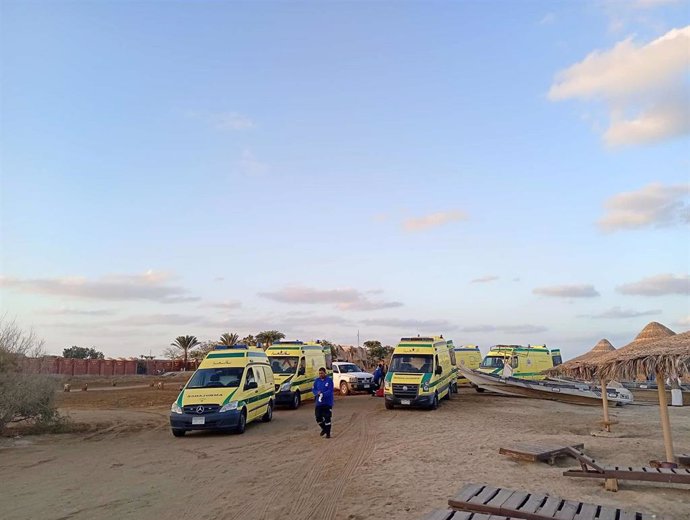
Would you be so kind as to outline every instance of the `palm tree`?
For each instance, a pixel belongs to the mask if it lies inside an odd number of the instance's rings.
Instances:
[[[253,335],[249,335],[243,338],[242,337],[241,343],[246,345],[249,346],[256,346],[257,342],[255,337]]]
[[[219,344],[226,346],[233,346],[237,344],[239,338],[238,334],[234,333],[225,333],[220,336]]]
[[[263,331],[257,334],[256,338],[257,342],[261,343],[265,349],[276,341],[285,338],[284,334],[278,331],[274,330],[268,331]]]
[[[183,351],[184,353],[184,368],[186,371],[188,356],[188,352],[195,347],[200,344],[196,336],[185,335],[187,336],[178,336],[172,344],[171,342],[171,347],[173,347]]]

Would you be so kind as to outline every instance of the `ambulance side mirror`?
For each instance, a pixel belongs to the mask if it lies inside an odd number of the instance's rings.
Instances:
[[[443,371],[443,370],[442,366],[438,365],[436,369],[436,375],[441,375]]]
[[[248,390],[252,389],[256,389],[258,388],[258,384],[256,381],[246,382],[245,389]]]
[[[300,367],[298,371],[298,375],[304,375],[306,371],[304,367]]]

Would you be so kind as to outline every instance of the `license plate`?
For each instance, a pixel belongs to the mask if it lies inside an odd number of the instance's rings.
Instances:
[[[201,416],[194,416],[196,417],[192,417],[192,425],[204,425],[205,423],[205,417]]]
[[[401,402],[402,405],[410,405],[411,403],[411,401],[407,399],[402,399]]]
[[[370,388],[370,385],[368,384],[364,384],[363,387],[366,388]]]

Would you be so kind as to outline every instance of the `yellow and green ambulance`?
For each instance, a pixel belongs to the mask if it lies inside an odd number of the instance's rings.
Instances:
[[[243,434],[247,424],[259,419],[265,422],[271,421],[274,407],[274,378],[266,355],[261,349],[244,345],[227,346],[219,345],[204,358],[171,407],[170,422],[173,435],[179,437],[192,430],[232,430]]]
[[[328,372],[332,373],[332,360],[330,348],[314,342],[304,342],[297,340],[284,340],[275,343],[267,348],[266,352],[275,380],[275,404],[285,404],[294,409],[298,408],[303,400],[313,399],[312,387],[315,380],[318,376],[318,370],[322,367],[326,368]]]
[[[444,338],[440,336],[418,337],[401,338],[400,342],[394,349],[384,384],[385,407],[390,410],[397,406],[404,407],[422,407],[430,409],[438,408],[439,399],[450,399],[457,379],[457,369],[451,361],[451,350]]]
[[[512,377],[533,380],[541,380],[546,378],[544,371],[553,367],[555,362],[560,362],[560,352],[557,348],[550,352],[546,345],[530,345],[526,347],[518,345],[497,345],[492,347],[483,360],[478,370],[485,373],[508,375]]]
[[[477,345],[467,344],[469,345],[455,346],[454,350],[457,366],[458,366],[470,369],[478,369],[482,362],[482,356],[479,348]],[[457,385],[470,385],[469,381],[458,372],[458,376]]]

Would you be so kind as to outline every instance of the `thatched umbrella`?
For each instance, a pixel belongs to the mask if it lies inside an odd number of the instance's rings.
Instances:
[[[640,373],[655,373],[658,391],[661,421],[665,447],[666,461],[673,462],[673,448],[665,385],[666,377],[676,378],[690,375],[690,331],[677,335],[664,327],[671,334],[657,341],[632,343],[624,348],[620,349],[605,359],[600,358],[598,372],[602,378],[609,380],[616,379],[620,380],[633,379]]]
[[[589,366],[597,360],[615,349],[611,343],[606,339],[602,339],[589,351],[558,366],[551,370],[550,373],[555,374],[562,374],[577,378],[582,380],[583,367]],[[611,431],[611,422],[609,418],[607,393],[606,392],[606,383],[602,382],[603,425],[606,431]]]

